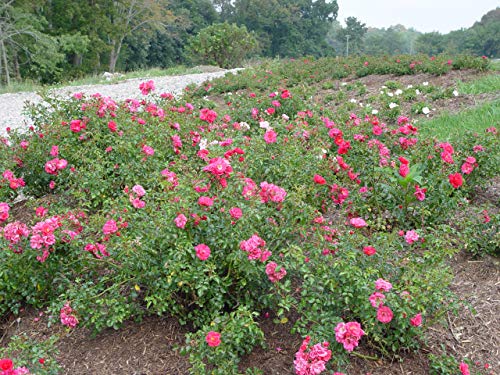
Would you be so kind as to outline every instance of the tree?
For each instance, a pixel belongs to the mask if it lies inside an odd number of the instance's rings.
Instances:
[[[13,63],[15,75],[20,79],[20,55],[23,54],[30,63],[30,70],[38,73],[51,75],[59,70],[57,66],[63,56],[57,52],[57,41],[42,32],[44,19],[37,18],[32,14],[26,11],[21,7],[15,7],[15,0],[9,0],[0,5],[0,82],[1,84],[2,71],[7,85],[10,85],[11,77],[11,64]]]
[[[364,45],[363,52],[372,55],[385,55],[408,54],[414,54],[414,43],[419,34],[413,29],[407,29],[402,25],[395,25],[386,29],[370,28],[366,34],[363,43]]]
[[[347,55],[361,53],[363,50],[363,39],[368,29],[364,23],[362,23],[354,17],[349,17],[345,20],[346,26],[339,30],[336,36],[337,41],[343,45]]]
[[[426,54],[430,56],[436,55],[444,52],[445,48],[445,39],[443,35],[438,32],[431,32],[422,34],[417,38],[416,43],[416,48],[417,52]]]
[[[174,19],[174,16],[168,8],[168,0],[101,0],[106,18],[104,23],[101,27],[101,31],[109,47],[109,71],[114,72],[125,38],[137,31],[144,32],[156,29],[164,29],[168,23]]]
[[[328,2],[324,0],[235,0],[232,11],[227,10],[231,22],[235,22],[239,25],[245,25],[247,29],[255,32],[262,47],[263,53],[267,56],[290,56],[294,57],[309,54],[319,56],[324,54],[329,48],[326,42],[326,36],[331,22],[336,18],[338,9],[336,1]],[[230,9],[226,4],[226,9]]]
[[[188,52],[194,61],[199,61],[203,63],[215,64],[223,68],[234,68],[241,64],[244,58],[258,48],[258,44],[254,35],[248,32],[245,26],[239,27],[235,24],[230,24],[226,22],[211,25],[201,30],[196,36],[192,38],[188,48]]]

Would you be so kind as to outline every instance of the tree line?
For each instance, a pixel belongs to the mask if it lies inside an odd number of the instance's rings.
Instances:
[[[250,52],[257,56],[272,57],[329,56],[345,54],[348,47],[351,53],[388,54],[424,52],[430,54],[445,52],[468,52],[479,55],[498,56],[499,40],[499,8],[490,12],[472,27],[443,35],[436,33],[423,34],[400,25],[384,29],[370,29],[353,17],[347,18],[345,28],[337,22],[338,5],[336,0],[146,0],[0,0],[0,85],[8,84],[13,80],[31,79],[43,83],[52,83],[106,71],[130,71],[152,67],[164,68],[203,62],[222,65],[237,64],[228,55],[241,57]]]
[[[193,60],[186,47],[199,31],[213,24],[225,22],[244,26],[258,42],[258,54],[264,56],[283,56],[322,55],[334,52],[324,38],[337,14],[338,7],[336,1],[311,0],[138,0],[22,0],[0,0],[0,83],[7,84],[13,79],[31,79],[46,83],[69,79],[92,73],[117,70],[128,71],[151,67],[164,68],[181,64],[188,64]]]
[[[437,32],[422,33],[412,28],[407,28],[403,25],[397,25],[386,28],[370,28],[365,24],[354,17],[348,17],[345,21],[345,26],[341,26],[338,21],[334,21],[327,37],[328,43],[333,46],[337,54],[343,55],[348,53],[353,54],[388,55],[423,53],[433,56],[443,53],[454,54],[470,54],[480,56],[486,56],[491,58],[500,57],[500,7],[488,12],[470,28],[464,28],[445,34]]]

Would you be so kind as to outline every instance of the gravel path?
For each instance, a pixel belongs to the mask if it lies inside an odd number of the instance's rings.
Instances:
[[[237,69],[207,73],[192,74],[177,76],[167,76],[161,77],[132,79],[112,84],[87,85],[83,86],[70,86],[52,90],[51,93],[57,96],[67,97],[76,92],[82,92],[88,95],[96,93],[111,97],[115,100],[120,100],[128,98],[139,98],[142,96],[138,87],[141,82],[151,79],[155,82],[156,93],[167,92],[177,95],[181,94],[184,88],[192,83],[199,84],[207,80],[223,76],[227,73],[237,71]],[[0,136],[6,135],[6,127],[15,128],[27,128],[31,123],[30,119],[22,114],[26,102],[38,103],[42,101],[42,98],[34,92],[23,92],[21,93],[12,93],[0,95]]]

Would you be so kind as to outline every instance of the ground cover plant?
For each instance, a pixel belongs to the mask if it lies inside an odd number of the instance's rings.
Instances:
[[[481,256],[483,237],[489,240],[486,251],[494,254],[498,247],[498,212],[487,206],[460,228],[451,220],[456,210],[465,210],[476,186],[486,185],[499,171],[498,133],[494,123],[487,123],[455,140],[435,138],[413,121],[413,116],[426,116],[424,107],[402,114],[400,108],[416,108],[421,99],[431,101],[456,96],[453,89],[424,84],[409,88],[388,80],[376,95],[353,78],[377,74],[412,75],[421,72],[438,75],[463,69],[486,71],[489,62],[484,58],[402,56],[398,58],[307,59],[274,62],[186,90],[181,98],[156,91],[152,80],[138,86],[144,99],[118,102],[98,94],[88,97],[76,93],[71,99],[46,99],[49,105],[29,109],[35,123],[27,132],[12,133],[1,144],[0,222],[2,229],[0,314],[17,313],[28,305],[49,310],[52,326],[87,327],[97,332],[151,315],[172,316],[190,328],[179,351],[189,358],[191,374],[260,373],[258,366],[241,370],[238,361],[256,347],[267,347],[261,319],[271,316],[302,339],[288,370],[300,374],[317,374],[327,371],[344,372],[354,355],[373,359],[392,358],[422,345],[428,328],[461,305],[448,286],[453,278],[446,260],[459,250],[458,241],[466,241],[472,252]],[[432,358],[433,368],[466,373],[467,359]],[[31,368],[35,356],[21,356],[5,366]],[[20,193],[28,197],[19,216],[14,202]],[[331,91],[332,98],[314,96],[318,87]],[[36,373],[55,371],[55,367],[38,368]],[[363,97],[363,103],[351,97],[352,93]],[[11,349],[8,360],[17,353]]]

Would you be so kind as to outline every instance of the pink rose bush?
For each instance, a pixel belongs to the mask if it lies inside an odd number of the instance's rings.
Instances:
[[[343,345],[344,349],[350,352],[354,350],[354,348],[358,346],[361,339],[365,332],[361,329],[361,325],[357,322],[350,322],[346,323],[340,322],[335,328],[335,337],[337,342]]]
[[[78,325],[79,321],[75,315],[73,310],[68,302],[61,308],[60,313],[60,320],[62,324],[70,328],[74,328]]]
[[[264,263],[272,254],[270,251],[265,248],[266,242],[256,234],[253,234],[248,240],[240,241],[240,249],[244,251],[247,255],[249,260],[259,260]]]
[[[269,280],[273,283],[274,283],[280,280],[284,277],[285,277],[287,272],[286,271],[283,267],[278,268],[278,265],[274,262],[269,262],[266,266],[266,267],[265,271],[268,276]]]
[[[304,340],[299,350],[295,355],[294,365],[295,369],[295,374],[300,375],[314,375],[322,373],[326,368],[326,363],[330,360],[332,353],[328,348],[329,344],[328,342],[318,343],[309,348],[309,343],[311,338],[308,335]]]
[[[355,100],[345,104],[310,93],[320,85],[328,87],[336,76],[349,83],[354,75],[384,71],[390,74],[429,73],[442,74],[460,64],[447,65],[444,57],[429,58],[399,57],[400,63],[373,57],[332,60],[297,59],[271,63],[264,69],[247,70],[185,90],[184,97],[171,94],[150,95],[156,90],[152,81],[140,83],[141,98],[117,101],[99,94],[77,95],[66,101],[53,100],[54,111],[33,107],[36,123],[22,134],[10,130],[8,138],[0,137],[0,246],[0,261],[5,282],[0,301],[0,316],[23,304],[47,307],[67,327],[83,326],[97,330],[120,326],[124,320],[152,314],[169,314],[191,325],[194,331],[187,350],[194,365],[204,364],[232,372],[238,357],[264,341],[261,321],[268,312],[274,321],[290,322],[301,337],[314,337],[304,341],[293,361],[297,374],[332,373],[334,364],[345,363],[357,346],[367,345],[376,354],[416,348],[429,320],[446,310],[448,276],[442,255],[453,250],[454,234],[443,229],[457,209],[466,210],[472,188],[485,184],[495,172],[496,127],[444,143],[429,134],[433,130],[420,125],[420,111],[413,119],[402,114],[408,97],[416,97],[416,107],[437,87],[400,89],[375,92],[368,108],[363,96],[340,82],[334,94]],[[485,206],[470,231],[495,225],[496,211]],[[25,204],[15,199],[23,195],[30,198]],[[399,106],[389,110],[389,103],[398,101]],[[18,285],[25,274],[29,282]]]

